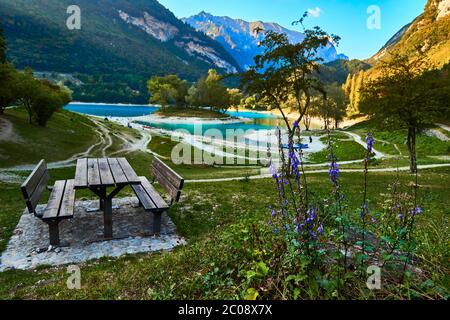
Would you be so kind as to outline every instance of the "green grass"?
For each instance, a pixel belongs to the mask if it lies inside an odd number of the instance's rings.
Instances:
[[[381,140],[389,143],[385,143],[378,141],[375,142],[374,148],[382,152],[392,155],[399,155],[398,151],[393,146],[394,143],[403,155],[408,155],[408,149],[406,144],[407,140],[407,134],[406,130],[381,130],[374,125],[372,121],[365,121],[352,126],[349,130],[354,132],[363,137],[369,132],[373,133],[376,140]],[[450,142],[445,142],[433,137],[418,133],[417,138],[417,153],[418,157],[450,155]]]
[[[335,154],[339,162],[340,161],[358,160],[364,158],[366,153],[365,149],[359,144],[353,141],[334,139],[333,145]],[[329,162],[329,151],[327,148],[323,150],[312,154],[308,156],[307,161],[313,163],[324,163]],[[326,144],[327,142],[327,137],[322,137],[321,141]],[[350,137],[345,134],[345,138],[347,139]]]
[[[274,203],[276,187],[271,179],[212,183],[187,183],[183,191],[181,202],[170,209],[169,214],[176,225],[179,233],[188,240],[188,244],[171,252],[132,255],[114,259],[105,258],[81,264],[82,278],[82,289],[73,291],[66,289],[67,276],[65,267],[41,267],[32,271],[22,271],[16,270],[0,273],[0,299],[215,299],[219,298],[232,299],[244,298],[246,290],[246,272],[254,267],[258,241],[268,240],[273,236],[265,233],[267,219],[269,215],[268,206]],[[446,182],[450,177],[450,167],[420,171],[419,202],[426,212],[418,220],[416,233],[420,266],[429,281],[425,290],[421,283],[413,283],[414,290],[422,297],[444,297],[449,295],[449,254],[450,250],[449,213],[450,200],[448,196],[450,188]],[[0,251],[4,250],[25,206],[23,202],[18,184],[0,182]],[[176,165],[167,160],[167,163],[186,179],[205,179],[259,174],[259,169],[221,168],[210,166]],[[361,173],[341,173],[341,179],[347,210],[353,212],[361,206],[363,177]],[[387,185],[392,181],[394,173],[369,173],[369,205],[373,211],[378,210],[386,197]],[[330,197],[331,189],[327,174],[307,174],[311,199],[322,202]],[[138,174],[150,177],[150,166],[152,155],[142,152],[116,154],[126,157]],[[345,293],[347,298],[408,298],[395,289],[388,286],[379,293],[367,292],[363,294],[351,288]],[[340,157],[363,158],[365,149],[353,142],[338,140],[336,151]],[[169,138],[154,136],[149,148],[165,156],[170,155],[173,145]],[[76,172],[74,167],[50,170],[50,185],[56,180],[72,178]],[[139,135],[137,131],[119,127],[112,123],[104,123],[116,135]],[[391,167],[396,165],[396,159],[385,159],[372,162],[371,167]],[[93,194],[88,191],[77,191],[77,199],[93,199]],[[113,137],[114,145],[107,152],[113,152],[120,149],[120,139]],[[405,172],[400,174],[401,181],[412,182],[412,176]],[[117,197],[133,195],[131,189],[126,188]],[[272,291],[262,297],[277,299],[281,297]],[[399,166],[408,165],[408,158],[399,159]],[[348,138],[343,133],[336,133],[336,139]],[[49,195],[46,190],[41,202],[45,204]],[[432,159],[421,157],[418,163],[426,163]],[[64,159],[74,150],[64,149]],[[323,153],[317,161],[328,162]],[[362,164],[344,166],[361,169]],[[24,178],[29,172],[16,173]]]
[[[253,267],[255,259],[253,246],[255,239],[254,228],[263,230],[269,214],[267,207],[275,201],[273,180],[218,183],[187,184],[181,203],[170,210],[170,215],[177,226],[179,233],[187,238],[188,244],[171,252],[133,255],[115,259],[102,259],[81,265],[82,279],[82,289],[73,291],[67,289],[65,268],[40,268],[34,271],[8,271],[0,274],[0,298],[56,299],[210,299],[223,298],[228,299],[243,298],[245,293],[245,272]],[[417,226],[418,252],[422,262],[420,266],[433,282],[434,297],[448,293],[448,278],[449,270],[448,259],[450,235],[448,231],[450,201],[448,197],[449,187],[441,183],[449,179],[450,169],[424,170],[420,175],[420,202],[426,213],[419,218]],[[353,211],[361,205],[362,174],[342,174],[342,185],[345,192],[348,210]],[[369,176],[370,205],[375,211],[385,197],[386,187],[392,178],[392,174],[376,173]],[[313,199],[327,199],[330,193],[330,185],[326,183],[327,174],[319,174],[308,177]],[[3,215],[9,218],[1,220],[2,227],[12,230],[19,217],[17,211],[24,206],[19,203],[3,210]],[[0,199],[19,198],[17,186],[1,184]],[[395,290],[385,288],[378,296],[368,293],[371,298],[400,297]],[[347,297],[362,298],[349,287]],[[409,174],[402,174],[401,179],[406,182],[412,179]],[[64,173],[52,171],[52,176]],[[266,298],[280,298],[275,295]],[[265,235],[260,233],[261,241]]]
[[[227,114],[214,110],[207,109],[203,108],[195,108],[173,107],[162,107],[155,112],[155,114],[168,117],[184,117],[203,118],[207,119],[226,118],[231,117]]]
[[[0,141],[0,168],[35,163],[44,157],[49,162],[53,161],[64,160],[75,154],[87,150],[98,138],[95,132],[93,123],[86,117],[66,111],[62,111],[55,113],[45,128],[28,124],[28,117],[24,109],[15,108],[9,109],[0,117],[12,122],[15,134],[12,141]]]
[[[172,149],[180,143],[164,136],[153,135],[148,148],[152,151],[163,157],[163,161],[186,179],[196,180],[199,179],[212,179],[216,178],[239,177],[253,175],[257,175],[260,173],[260,169],[254,167],[254,165],[243,165],[243,167],[236,167],[232,165],[226,166],[219,166],[203,164],[174,164],[171,159]],[[191,157],[192,161],[196,152],[203,152],[200,150],[191,146]],[[225,165],[227,162],[227,158],[223,159]],[[185,147],[190,148],[186,144]]]

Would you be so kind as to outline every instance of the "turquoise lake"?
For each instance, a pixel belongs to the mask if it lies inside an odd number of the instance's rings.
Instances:
[[[66,106],[65,105],[64,109],[71,111],[89,115],[99,116],[106,117],[135,117],[139,116],[148,115],[156,111],[158,108],[153,106],[131,105],[124,105],[102,104],[70,104]]]
[[[156,128],[173,131],[178,129],[182,129],[186,130],[192,134],[201,134],[210,129],[218,129],[224,134],[229,130],[233,130],[240,129],[245,131],[250,130],[268,130],[276,128],[278,126],[284,126],[283,120],[275,115],[258,112],[244,111],[229,111],[228,114],[233,117],[245,119],[245,122],[239,123],[218,123],[214,124],[208,123],[203,123],[200,129],[192,123],[158,123],[142,121],[137,121],[137,123],[150,126]],[[97,104],[69,104],[64,108],[67,110],[84,114],[105,117],[123,117],[128,118],[149,115],[155,112],[159,108],[153,106],[131,105]]]

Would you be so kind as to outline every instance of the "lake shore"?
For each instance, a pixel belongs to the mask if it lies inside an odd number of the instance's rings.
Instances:
[[[258,112],[258,113],[274,115],[279,117],[283,117],[282,116],[281,112],[277,109],[268,110],[264,111],[249,109],[239,107],[235,108],[229,109],[229,111],[245,112]],[[367,120],[367,117],[360,117],[353,119],[345,119],[339,123],[339,128],[347,128],[360,122]],[[322,128],[324,127],[324,123],[323,119],[314,117],[311,121],[311,128]],[[297,120],[299,116],[299,113],[295,111],[290,112],[285,109],[285,115],[288,120],[292,122]],[[316,130],[318,129],[311,129]]]
[[[151,104],[144,104],[118,103],[107,103],[91,102],[87,102],[73,101],[68,105],[90,105],[109,106],[133,106],[152,107],[161,108],[161,105]]]

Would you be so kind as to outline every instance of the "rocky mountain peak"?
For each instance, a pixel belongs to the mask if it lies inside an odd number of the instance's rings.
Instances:
[[[235,19],[225,16],[221,17],[212,15],[203,11],[198,14],[181,20],[190,25],[195,29],[202,32],[208,36],[222,44],[225,48],[234,58],[240,64],[241,68],[246,69],[254,63],[254,57],[263,51],[259,46],[260,41],[264,38],[264,32],[258,33],[254,31],[257,29],[261,29],[265,31],[271,30],[280,33],[285,33],[291,43],[298,43],[304,40],[304,35],[300,32],[282,27],[279,23],[258,21],[249,22],[241,19]],[[329,43],[330,44],[318,51],[318,55],[326,62],[334,61],[338,59],[349,59],[345,55],[339,54],[333,44]]]

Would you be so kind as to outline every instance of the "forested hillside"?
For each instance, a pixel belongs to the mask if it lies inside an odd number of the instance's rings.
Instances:
[[[0,0],[0,23],[3,27],[8,44],[8,57],[20,70],[30,65],[34,70],[61,74],[70,80],[66,82],[74,91],[74,100],[113,102],[146,102],[148,97],[145,85],[151,75],[177,74],[181,77],[191,81],[196,80],[211,68],[224,72],[239,71],[239,66],[220,44],[203,34],[196,31],[176,18],[171,12],[154,0],[97,0],[80,0],[76,2],[81,9],[81,30],[70,30],[66,27],[67,7],[73,3],[67,0]],[[78,80],[75,84],[71,76]]]

